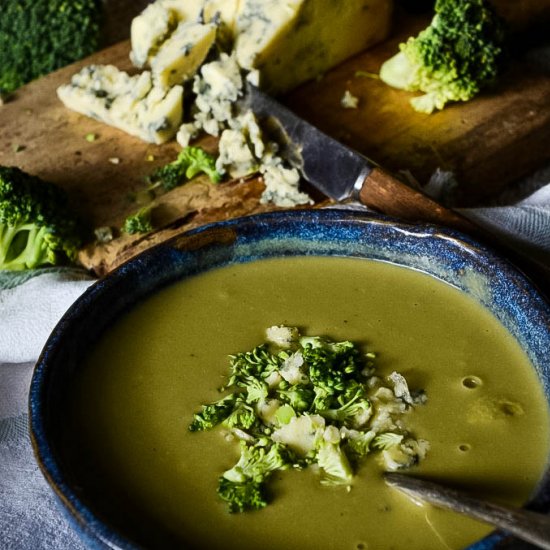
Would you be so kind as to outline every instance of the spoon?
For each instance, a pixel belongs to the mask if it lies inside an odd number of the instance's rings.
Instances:
[[[402,474],[392,473],[387,473],[383,476],[387,484],[396,488],[414,499],[425,501],[438,507],[448,509],[488,523],[505,530],[523,540],[536,545],[544,549],[550,550],[550,517],[544,514],[494,504],[471,497],[463,492],[446,487],[437,483]]]

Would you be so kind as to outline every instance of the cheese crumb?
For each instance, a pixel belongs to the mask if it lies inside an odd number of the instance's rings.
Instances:
[[[349,90],[346,90],[342,98],[341,99],[341,106],[347,109],[354,109],[358,108],[359,98],[355,96],[353,96]]]

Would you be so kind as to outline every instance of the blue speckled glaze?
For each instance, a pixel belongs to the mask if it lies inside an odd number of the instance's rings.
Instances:
[[[391,263],[427,273],[460,289],[491,310],[516,338],[526,351],[537,372],[550,404],[550,307],[526,278],[509,263],[475,242],[457,233],[433,227],[400,224],[381,216],[358,211],[334,209],[330,210],[281,212],[248,217],[203,227],[145,253],[96,283],[72,306],[52,333],[37,364],[32,381],[29,401],[32,439],[38,462],[74,527],[92,548],[138,548],[134,544],[97,517],[68,478],[59,461],[60,431],[65,412],[63,404],[69,380],[94,342],[123,313],[148,295],[165,286],[188,276],[218,267],[275,256],[322,255],[367,258]],[[534,510],[550,511],[550,474],[548,470],[529,506]],[[471,546],[470,550],[495,549],[510,543],[510,538],[496,532]]]

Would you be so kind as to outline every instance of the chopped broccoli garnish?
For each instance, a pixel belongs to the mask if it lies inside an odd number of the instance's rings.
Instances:
[[[1,4],[0,31],[0,93],[8,93],[32,80],[85,57],[98,49],[100,34],[100,22],[103,2],[98,0],[5,0]]]
[[[235,394],[231,394],[214,403],[202,406],[202,412],[194,414],[194,419],[189,428],[190,431],[198,431],[207,430],[212,428],[223,421],[231,415],[237,402],[236,396]]]
[[[215,166],[215,158],[198,147],[188,146],[181,151],[176,160],[155,170],[149,178],[150,183],[156,187],[161,186],[167,191],[171,190],[180,185],[193,178],[201,172],[206,174],[214,184],[221,181],[221,176]]]
[[[146,233],[153,230],[153,226],[151,218],[152,209],[148,206],[142,208],[134,214],[132,214],[125,219],[122,230],[128,234]]]
[[[435,7],[435,14],[429,26],[416,37],[409,38],[407,42],[400,45],[400,52],[383,64],[380,71],[380,78],[390,86],[410,91],[422,91],[425,95],[411,99],[412,107],[419,112],[430,113],[437,109],[443,109],[448,101],[468,101],[476,95],[485,87],[495,81],[502,59],[505,34],[503,24],[492,8],[487,0],[437,0]]]
[[[229,511],[233,513],[243,512],[249,510],[258,510],[265,507],[268,504],[265,496],[265,490],[263,484],[249,479],[242,483],[238,483],[230,481],[224,477],[220,477],[217,492],[221,499],[227,502]]]
[[[297,328],[271,327],[267,332],[271,345],[260,345],[249,351],[230,356],[230,380],[223,389],[232,392],[219,401],[203,407],[195,416],[189,430],[196,431],[211,429],[220,424],[240,441],[240,457],[237,463],[223,474],[219,482],[218,494],[228,505],[230,513],[263,508],[267,503],[265,488],[273,472],[292,468],[301,469],[315,464],[319,469],[321,484],[350,486],[357,462],[372,452],[379,451],[385,464],[413,465],[427,450],[427,442],[414,446],[412,437],[407,439],[407,448],[399,448],[407,433],[399,417],[413,407],[412,403],[407,405],[390,387],[377,387],[381,380],[373,376],[372,353],[364,354],[350,341],[335,342],[319,337],[300,338]],[[391,380],[398,389],[406,382],[400,378],[396,384],[398,373],[392,373]],[[391,457],[387,456],[388,448],[392,451]],[[373,415],[375,405],[380,408]]]
[[[56,265],[76,261],[77,252],[82,242],[82,230],[79,222],[70,210],[65,192],[53,184],[28,174],[16,167],[0,167],[0,270],[15,270],[32,269],[47,265]]]

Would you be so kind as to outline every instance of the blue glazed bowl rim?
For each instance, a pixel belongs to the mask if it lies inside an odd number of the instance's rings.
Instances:
[[[190,275],[232,263],[252,261],[266,257],[292,254],[297,244],[302,243],[300,255],[310,254],[303,246],[310,244],[314,249],[313,255],[333,255],[336,248],[341,256],[370,258],[424,271],[454,286],[461,286],[444,278],[447,269],[455,276],[469,267],[477,269],[501,291],[522,298],[518,311],[534,317],[533,326],[538,323],[540,330],[536,338],[529,332],[522,344],[530,349],[534,341],[538,347],[534,363],[544,387],[545,395],[550,396],[550,371],[541,372],[540,352],[550,348],[550,307],[530,281],[510,263],[488,248],[461,233],[431,225],[409,225],[371,212],[339,209],[296,210],[262,214],[210,224],[186,233],[139,255],[92,285],[70,308],[52,332],[37,362],[31,383],[29,398],[29,411],[31,439],[38,464],[73,526],[91,546],[132,549],[138,547],[98,517],[95,512],[80,499],[65,475],[56,454],[47,420],[51,376],[56,364],[56,357],[71,326],[79,322],[101,297],[118,288],[124,288],[128,278],[149,274],[150,285],[148,291],[129,298],[128,305],[136,303],[159,288]],[[420,253],[416,248],[451,263],[440,272],[432,273],[429,265],[412,267],[402,260],[406,251],[411,258]],[[528,507],[536,509],[550,510],[550,477],[548,469]],[[468,550],[487,550],[495,547],[505,536],[496,531],[470,546]],[[152,267],[179,261],[178,276],[163,278],[162,271]],[[240,249],[228,258],[209,259],[208,252],[221,249]],[[274,247],[272,254],[254,252],[261,243]],[[342,244],[352,246],[354,241],[360,252],[342,251]],[[379,250],[390,251],[397,246],[396,253],[377,256]],[[366,244],[358,242],[357,238],[364,238]],[[371,245],[370,256],[364,252]],[[198,255],[205,265],[196,262]],[[338,243],[332,249],[330,243]],[[324,250],[322,243],[329,244]],[[509,321],[500,319],[505,325]]]

